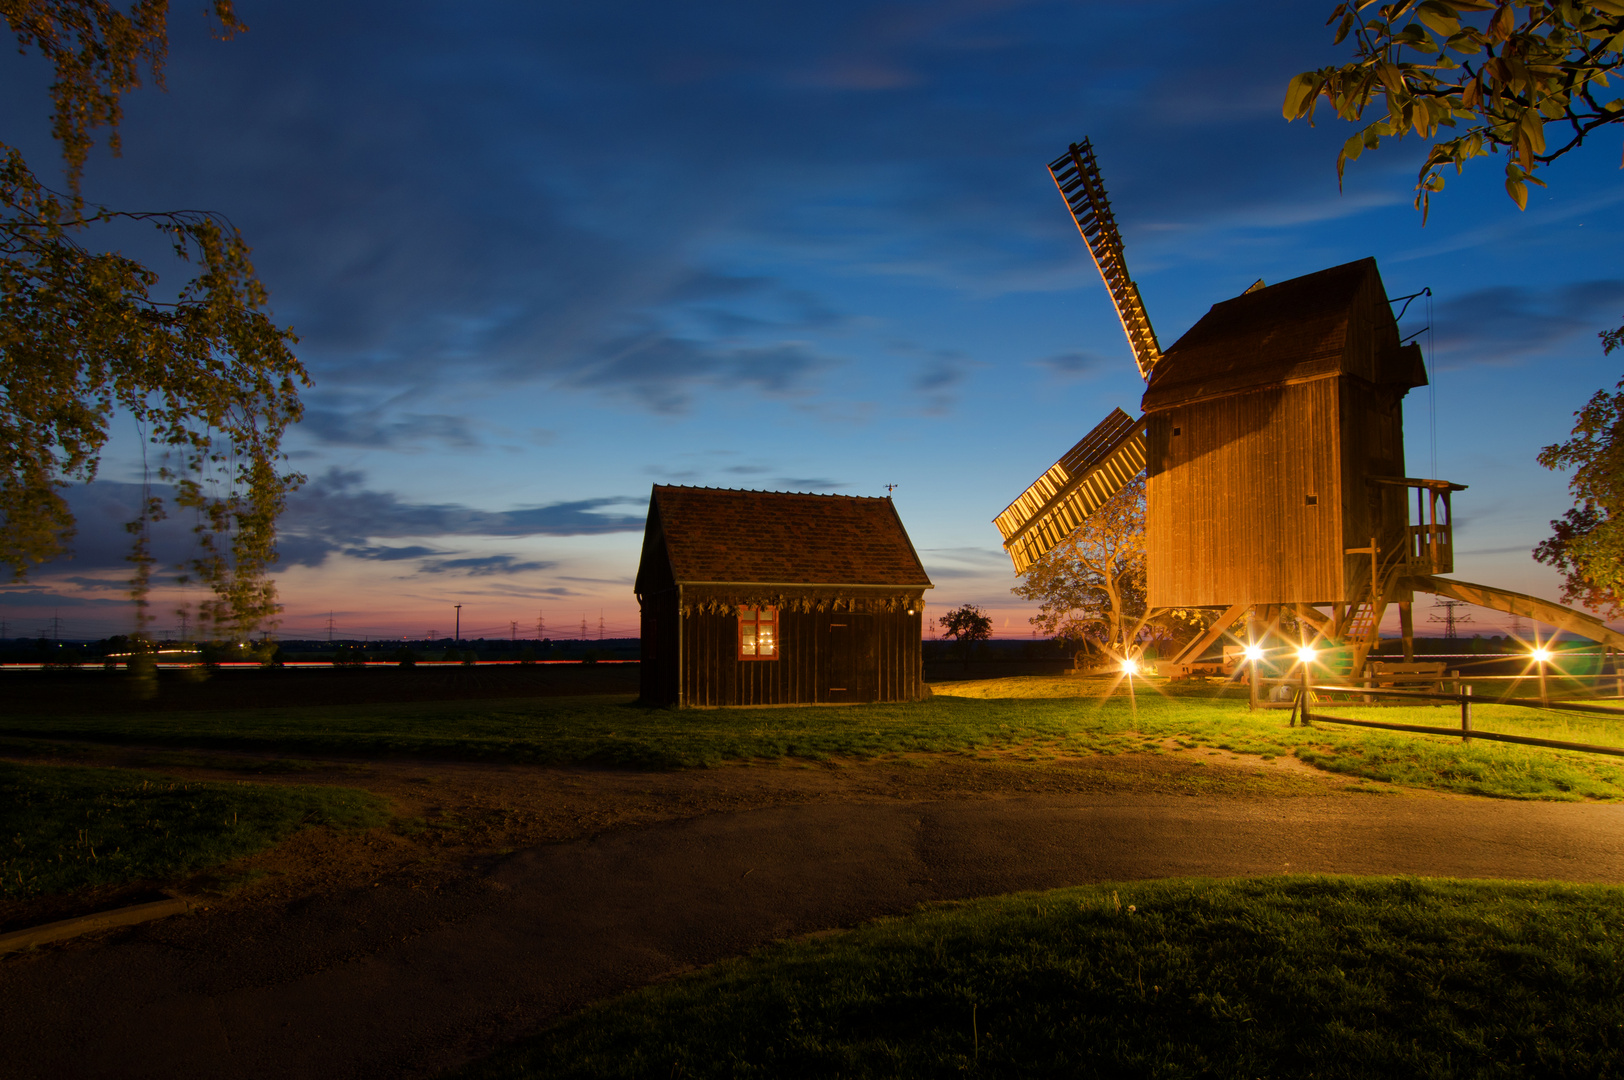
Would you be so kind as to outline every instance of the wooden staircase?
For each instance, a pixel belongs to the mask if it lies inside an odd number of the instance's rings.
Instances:
[[[1335,637],[1351,649],[1349,678],[1359,678],[1369,654],[1380,644],[1380,624],[1390,602],[1396,595],[1409,564],[1409,552],[1405,546],[1382,549],[1373,537],[1367,548],[1347,549],[1346,553],[1369,555],[1352,593],[1364,597],[1349,607],[1335,627]]]

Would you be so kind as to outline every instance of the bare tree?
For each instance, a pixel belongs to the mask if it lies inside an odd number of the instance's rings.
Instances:
[[[1045,633],[1076,642],[1094,642],[1119,660],[1131,655],[1133,642],[1145,611],[1145,488],[1142,476],[1128,484],[1090,516],[1078,530],[1027,569],[1022,584],[1012,590],[1017,596],[1040,603],[1040,612],[1029,621]]]

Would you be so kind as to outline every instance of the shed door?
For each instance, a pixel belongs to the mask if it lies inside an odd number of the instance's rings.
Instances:
[[[875,683],[871,642],[872,635],[868,617],[862,614],[843,614],[836,615],[829,625],[828,652],[826,699],[831,702],[865,702],[873,700]]]

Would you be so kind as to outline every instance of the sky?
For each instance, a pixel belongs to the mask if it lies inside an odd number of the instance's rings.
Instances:
[[[226,214],[248,239],[276,321],[292,327],[314,383],[285,446],[307,481],[282,520],[282,635],[393,638],[452,633],[458,603],[464,637],[636,634],[635,575],[651,484],[671,483],[893,497],[934,584],[927,616],[969,602],[987,608],[1001,637],[1033,633],[991,519],[1114,406],[1136,412],[1142,387],[1112,306],[1045,166],[1074,140],[1093,140],[1137,283],[1165,348],[1215,303],[1246,289],[1374,255],[1392,297],[1431,287],[1402,321],[1425,347],[1435,381],[1406,400],[1408,473],[1469,484],[1456,498],[1457,577],[1556,599],[1560,581],[1528,555],[1569,503],[1565,477],[1537,466],[1538,449],[1567,436],[1575,409],[1620,374],[1595,337],[1624,319],[1624,182],[1616,130],[1557,163],[1519,213],[1492,158],[1449,180],[1425,225],[1410,203],[1421,144],[1387,144],[1351,165],[1340,193],[1333,163],[1347,125],[1283,121],[1279,105],[1293,73],[1344,59],[1322,22],[1332,5],[991,1],[659,4],[632,0],[444,4],[238,0],[249,33],[222,43],[190,6],[173,9],[166,92],[146,87],[126,98],[122,157],[94,153],[83,187],[90,200],[125,209],[208,209]],[[124,530],[143,469],[133,427],[118,423],[97,480],[69,492],[80,524],[73,554],[0,591],[1,636],[97,637],[130,629]],[[46,177],[57,175],[43,63],[12,53],[0,63],[0,135]],[[197,595],[166,583],[157,595],[158,632],[176,633]],[[130,232],[115,243],[170,270],[153,238]],[[1505,619],[1479,610],[1464,631],[1498,632]],[[174,522],[161,550],[178,561],[187,532]]]

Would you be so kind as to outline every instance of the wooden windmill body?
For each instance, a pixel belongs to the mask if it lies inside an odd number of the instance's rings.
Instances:
[[[1374,259],[1364,259],[1269,286],[1259,282],[1242,295],[1219,302],[1165,353],[1161,351],[1136,285],[1127,274],[1122,245],[1091,148],[1085,139],[1049,166],[1111,294],[1146,385],[1138,419],[1116,409],[995,519],[1018,574],[1055,546],[1142,470],[1146,478],[1147,599],[1150,609],[1217,609],[1211,630],[1194,640],[1172,663],[1196,658],[1244,615],[1274,622],[1287,609],[1325,638],[1352,645],[1355,673],[1375,643],[1386,606],[1399,603],[1407,654],[1411,635],[1410,602],[1418,590],[1518,613],[1620,647],[1624,638],[1590,616],[1536,598],[1439,577],[1454,571],[1450,495],[1465,485],[1406,476],[1402,405],[1407,392],[1428,382],[1419,346],[1403,343]]]

